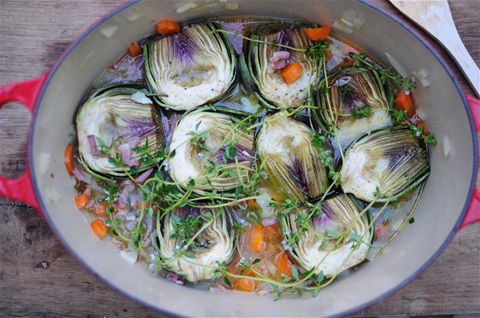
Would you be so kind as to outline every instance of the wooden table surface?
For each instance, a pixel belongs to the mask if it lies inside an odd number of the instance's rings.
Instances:
[[[93,277],[67,252],[42,218],[34,209],[22,203],[0,198],[0,317],[157,317],[161,315],[117,293]],[[95,20],[117,6],[119,1],[107,0],[84,0],[80,1],[58,0],[0,0],[0,85],[41,75],[50,68],[65,48]],[[356,316],[401,315],[442,315],[480,313],[480,224],[474,224],[459,232],[433,264],[413,281],[392,296],[356,314]],[[0,110],[0,175],[12,177],[20,174],[25,166],[26,133],[29,121],[29,113],[25,108],[11,103]],[[456,0],[449,1],[457,27],[462,38],[477,64],[480,64],[480,0]],[[395,12],[394,8],[384,0],[370,0],[391,12]],[[456,67],[450,64],[466,91],[471,92]]]

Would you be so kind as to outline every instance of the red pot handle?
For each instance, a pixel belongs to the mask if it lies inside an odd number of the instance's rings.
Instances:
[[[475,187],[473,195],[469,206],[463,220],[459,227],[459,230],[468,225],[476,222],[480,222],[480,193],[476,187]],[[480,100],[473,97],[467,94],[466,95],[469,106],[473,119],[476,131],[478,132],[480,129]]]
[[[47,76],[47,73],[37,78],[20,82],[9,84],[0,88],[0,107],[9,102],[18,102],[24,105],[33,113],[37,98],[40,92],[42,86]],[[14,179],[5,178],[0,176],[0,196],[20,201],[26,203],[31,206],[40,211],[40,208],[34,192],[30,174],[30,168],[27,166],[24,174],[18,178]]]

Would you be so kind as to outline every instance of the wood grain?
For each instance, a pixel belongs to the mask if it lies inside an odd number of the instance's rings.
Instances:
[[[0,317],[161,317],[163,316],[117,293],[93,277],[68,253],[36,211],[21,203],[0,198]],[[118,5],[117,1],[107,0],[61,1],[47,0],[0,0],[0,85],[37,76],[48,70],[64,49],[95,20]],[[355,314],[356,316],[403,315],[443,315],[480,313],[480,223],[468,227],[459,232],[441,255],[416,279],[398,292],[379,303]],[[29,119],[29,111],[18,105],[8,105],[0,110],[0,175],[18,176],[25,167],[25,140]],[[457,0],[450,3],[456,25],[465,44],[476,62],[480,64],[480,22],[478,18],[480,0]],[[454,64],[448,59],[452,68],[465,89],[471,92]],[[370,0],[389,11],[395,12],[388,2],[381,0]]]

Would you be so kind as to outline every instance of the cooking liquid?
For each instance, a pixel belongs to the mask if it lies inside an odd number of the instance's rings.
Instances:
[[[244,234],[240,237],[239,252],[228,267],[229,271],[236,274],[240,273],[241,269],[235,265],[245,259],[261,259],[262,261],[252,266],[252,268],[275,280],[282,280],[282,276],[276,265],[276,261],[285,251],[280,230],[275,218],[262,219],[262,210],[259,204],[251,203],[247,208],[259,216],[259,226],[252,223],[245,227]],[[379,254],[393,236],[406,224],[412,223],[412,215],[415,204],[421,193],[421,186],[398,201],[385,207],[381,204],[375,204],[370,210],[371,217],[374,221],[374,236],[371,248],[367,260],[372,260]],[[144,85],[143,62],[143,56],[131,57],[125,54],[115,63],[107,68],[94,80],[87,96],[101,87],[128,85]],[[257,100],[246,92],[238,80],[236,85],[229,96],[215,103],[215,105],[251,113],[255,113],[260,107]],[[327,61],[327,67],[329,71],[348,60],[348,52],[359,53],[360,48],[336,35],[331,35],[327,40],[331,49]],[[227,30],[239,34],[243,33],[253,26],[275,20],[270,18],[233,17],[217,20]],[[166,137],[166,143],[170,141],[172,130],[182,113],[162,108],[162,123]],[[255,227],[260,228],[266,245],[256,250],[252,248],[252,235]],[[192,285],[199,288],[205,288],[209,287],[213,290],[222,290],[226,287],[222,278],[215,281],[197,283]],[[237,54],[241,53],[244,40],[234,35],[227,35]],[[284,200],[281,194],[265,182],[265,186],[269,195],[279,202]],[[340,155],[340,150],[336,144],[335,140],[331,140],[335,157],[337,162]],[[153,259],[152,255],[139,255],[148,263],[152,263]],[[79,182],[76,189],[81,193],[85,188],[85,183]],[[262,293],[260,285],[257,281],[254,288],[258,293]],[[299,115],[296,119],[308,123],[308,118]],[[341,190],[337,188],[332,190],[329,196],[336,194]],[[241,275],[254,276],[251,271],[246,271]],[[138,201],[136,206],[129,207],[133,209],[140,207]],[[262,116],[272,111],[262,111]],[[236,283],[233,278],[232,283],[234,288]],[[354,270],[358,265],[348,271]],[[90,212],[94,213],[93,207]],[[245,217],[244,221],[249,222]]]

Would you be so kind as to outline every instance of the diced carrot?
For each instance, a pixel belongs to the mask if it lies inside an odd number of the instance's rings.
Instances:
[[[331,51],[330,50],[326,50],[324,51],[325,53],[325,57],[328,62],[333,56]]]
[[[252,225],[251,232],[251,248],[253,252],[259,252],[265,250],[267,246],[267,244],[264,239],[263,226],[263,225],[258,224],[260,225]]]
[[[309,39],[313,41],[324,40],[327,38],[331,31],[331,27],[327,26],[322,26],[324,27],[314,28],[305,28],[304,31],[306,35]]]
[[[170,20],[161,20],[157,25],[157,32],[163,35],[168,35],[176,33],[180,30],[180,26],[179,25],[176,21]]]
[[[374,227],[374,240],[380,240],[384,238],[386,234],[388,229],[388,225],[382,222],[383,223],[376,223]]]
[[[416,125],[419,126],[423,127],[424,136],[425,135],[429,135],[430,133],[427,125],[426,124],[424,120],[421,120],[417,122]]]
[[[255,291],[256,287],[255,281],[250,279],[242,278],[237,280],[236,280],[234,284],[234,289],[243,291],[247,292],[251,292]]]
[[[64,151],[64,161],[66,169],[69,174],[69,175],[73,175],[74,165],[74,161],[73,157],[74,149],[73,144],[68,144],[70,145],[67,145]]]
[[[102,238],[105,236],[107,232],[107,228],[103,220],[99,219],[95,219],[90,224],[93,231],[97,236],[97,237]]]
[[[276,223],[271,225],[265,226],[264,231],[265,237],[266,235],[268,239],[273,238],[278,235],[280,234],[280,229],[278,224]]]
[[[84,193],[77,195],[74,200],[75,200],[75,203],[78,208],[85,208],[90,198],[90,197],[87,193]]]
[[[95,211],[96,215],[101,216],[106,216],[106,212],[107,204],[105,203],[100,203],[96,206]]]
[[[247,204],[248,209],[253,210],[257,210],[261,207],[253,200],[249,200],[248,199]]]
[[[302,65],[298,62],[295,62],[282,69],[280,73],[284,81],[288,84],[290,84],[296,81],[301,75],[303,71],[304,70]]]
[[[285,275],[290,276],[292,275],[292,265],[290,261],[286,252],[280,252],[275,258],[276,267],[278,272]]]
[[[132,57],[138,56],[142,51],[142,50],[138,42],[133,42],[129,45],[128,50],[128,54]]]
[[[414,116],[415,110],[412,99],[409,93],[408,93],[404,90],[400,90],[400,91],[396,97],[394,102],[396,107],[407,112],[407,116],[410,117]]]

